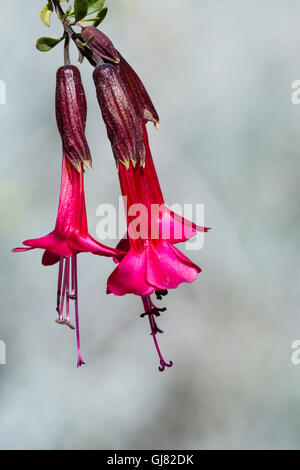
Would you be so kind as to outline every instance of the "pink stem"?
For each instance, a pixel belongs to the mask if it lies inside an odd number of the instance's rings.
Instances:
[[[66,283],[66,320],[69,324],[70,322],[70,317],[69,298],[69,286],[70,264],[70,258],[68,257],[65,262]]]
[[[77,254],[72,255],[72,278],[73,276],[72,284],[74,285],[75,299],[75,312],[76,330],[77,348],[78,354],[77,367],[81,366],[82,365],[86,363],[83,360],[81,355],[80,344],[79,320],[78,305],[78,289],[77,268]]]
[[[59,314],[59,310],[61,295],[62,276],[63,274],[63,262],[64,258],[62,257],[60,257],[59,264],[58,282],[57,291],[57,305],[56,309]]]
[[[66,280],[67,272],[66,267],[66,263],[65,261],[64,271],[63,282],[63,286],[61,300],[59,310],[59,321],[63,322],[63,310],[65,297],[66,287]]]

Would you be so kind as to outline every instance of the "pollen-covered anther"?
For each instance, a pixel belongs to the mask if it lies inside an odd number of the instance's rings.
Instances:
[[[162,300],[162,297],[167,295],[168,294],[168,290],[164,289],[160,290],[157,290],[155,291],[156,297],[158,300]]]
[[[143,318],[148,315],[149,317],[149,315],[153,315],[157,317],[161,316],[160,315],[160,313],[156,310],[158,309],[152,309],[151,311],[142,313],[141,315],[140,313],[140,317]]]
[[[62,325],[68,326],[71,330],[75,330],[75,326],[72,324],[71,323],[69,320],[63,319],[62,320],[58,318],[58,319],[55,320],[56,323]]]

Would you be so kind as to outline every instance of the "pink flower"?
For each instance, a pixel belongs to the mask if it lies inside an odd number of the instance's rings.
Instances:
[[[127,224],[127,236],[117,246],[126,253],[107,280],[107,292],[117,295],[134,294],[142,298],[145,312],[141,316],[148,315],[152,337],[160,360],[160,372],[173,364],[164,360],[157,342],[157,334],[162,332],[156,324],[155,317],[165,310],[154,306],[150,296],[155,292],[159,300],[171,289],[184,282],[193,282],[202,270],[173,245],[189,239],[199,231],[207,231],[207,228],[200,227],[170,211],[165,205],[149,146],[146,123],[149,119],[158,124],[158,116],[147,93],[137,75],[120,55],[121,59],[119,66],[119,74],[115,66],[106,64],[96,67],[94,77],[98,100],[116,160],[122,195],[126,198]],[[140,133],[142,133],[144,147],[140,146]],[[145,156],[141,155],[140,149],[145,148]],[[152,212],[154,206],[157,212]],[[118,142],[118,151],[115,150]],[[123,74],[123,80],[119,75]]]
[[[88,229],[84,190],[84,174],[82,161],[86,161],[85,146],[69,145],[71,143],[81,143],[85,141],[84,133],[86,116],[86,107],[83,89],[78,82],[80,78],[79,71],[68,75],[69,80],[65,81],[65,74],[70,68],[66,66],[66,71],[57,74],[57,90],[64,90],[60,101],[56,103],[56,108],[59,125],[63,140],[63,151],[61,185],[58,212],[54,230],[47,235],[39,238],[31,239],[23,241],[24,247],[16,248],[12,252],[21,252],[39,248],[45,250],[42,259],[42,264],[46,266],[59,262],[59,268],[57,294],[57,308],[58,316],[57,323],[67,325],[74,330],[70,322],[70,300],[75,300],[75,313],[77,346],[78,354],[77,367],[83,364],[80,347],[78,304],[77,253],[86,252],[108,257],[119,257],[119,251],[108,247],[98,242],[89,234]],[[64,304],[66,309],[66,318],[63,317]],[[74,90],[70,95],[69,90]],[[71,153],[66,151],[71,149]]]
[[[170,211],[165,205],[150,151],[145,123],[143,128],[146,151],[145,169],[140,166],[134,167],[130,165],[128,170],[121,164],[118,171],[122,195],[126,196],[128,209],[138,204],[141,210],[138,221],[143,231],[137,239],[136,230],[136,214],[127,213],[128,239],[121,242],[117,248],[128,251],[109,278],[107,283],[108,291],[118,295],[132,293],[143,297],[150,295],[155,291],[162,291],[174,288],[184,282],[193,282],[202,270],[178,250],[173,244],[188,240],[199,231],[207,231],[207,228],[200,227]],[[157,215],[153,217],[153,205],[158,207]]]
[[[46,266],[59,262],[59,268],[57,294],[57,305],[58,319],[55,321],[60,324],[65,324],[74,329],[70,322],[70,309],[69,304],[70,300],[75,300],[75,313],[78,357],[77,366],[84,364],[81,354],[80,345],[78,305],[77,254],[81,252],[89,252],[99,255],[109,257],[113,256],[118,258],[119,252],[98,242],[89,234],[88,230],[83,181],[84,175],[83,168],[79,173],[63,154],[63,160],[60,197],[57,217],[54,230],[47,235],[39,238],[25,240],[23,243],[26,247],[15,248],[12,252],[20,252],[38,248],[45,250],[42,259],[42,264]],[[66,318],[64,319],[63,315],[64,305],[66,310]]]

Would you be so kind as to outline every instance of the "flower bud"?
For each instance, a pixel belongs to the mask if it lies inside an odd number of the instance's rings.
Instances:
[[[109,38],[105,34],[95,27],[89,26],[82,29],[81,35],[86,43],[93,35],[93,38],[89,44],[90,49],[103,59],[115,63],[119,63],[120,59],[116,50],[113,44]]]
[[[62,140],[64,151],[67,157],[77,170],[81,171],[81,163],[84,163],[87,167],[91,167],[91,156],[90,151],[85,134],[85,129],[87,112],[87,108],[85,95],[81,80],[80,72],[77,67],[70,65],[59,67],[57,72],[56,89],[56,118],[58,127]]]
[[[98,100],[107,130],[108,137],[111,143],[113,152],[117,163],[121,161],[128,169],[130,160],[134,166],[139,160],[141,165],[144,165],[145,157],[145,147],[143,137],[141,124],[137,116],[125,87],[117,72],[116,67],[111,64],[104,64],[96,67],[93,74]]]
[[[150,97],[145,88],[138,75],[128,63],[122,56],[119,52],[117,52],[119,56],[120,60],[119,64],[117,66],[118,71],[121,78],[124,83],[136,112],[138,116],[146,122],[148,121],[152,121],[157,129],[159,126],[159,117],[150,98]]]

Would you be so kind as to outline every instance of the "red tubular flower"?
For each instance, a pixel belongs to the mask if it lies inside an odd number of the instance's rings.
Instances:
[[[72,165],[64,153],[63,159],[60,197],[55,229],[47,235],[39,238],[26,240],[23,243],[26,247],[16,248],[12,252],[22,252],[36,248],[45,249],[42,259],[42,264],[46,266],[59,262],[58,286],[57,291],[57,308],[58,316],[57,323],[67,325],[72,329],[74,329],[70,322],[70,317],[69,302],[72,298],[75,302],[75,316],[78,356],[77,367],[83,364],[80,347],[78,304],[77,259],[77,254],[81,252],[90,252],[94,254],[108,257],[113,256],[118,258],[119,252],[98,242],[89,234],[88,230],[83,181],[84,175],[83,168],[79,173]],[[66,308],[66,318],[63,318],[64,304]]]
[[[151,211],[151,219],[152,237],[160,238],[165,239],[174,244],[184,242],[194,237],[199,232],[208,232],[209,228],[200,226],[177,214],[165,206],[164,200],[159,181],[154,164],[149,144],[148,134],[145,123],[143,126],[143,134],[146,152],[146,156],[143,179],[143,184],[151,195],[151,206],[149,210]],[[126,233],[124,237],[119,243],[117,249],[128,252],[130,246],[128,234]],[[138,180],[140,179],[138,175]]]
[[[197,230],[204,231],[208,230],[192,223],[172,212],[165,206],[163,197],[152,158],[146,128],[147,114],[142,113],[137,103],[142,103],[139,97],[133,105],[129,89],[134,93],[134,88],[139,88],[139,82],[135,86],[136,74],[129,71],[132,81],[127,82],[126,87],[113,65],[105,65],[95,68],[94,78],[97,94],[103,117],[115,156],[116,152],[114,147],[120,135],[125,136],[128,147],[133,151],[139,147],[139,130],[142,125],[143,138],[146,154],[144,165],[135,165],[137,159],[131,157],[126,159],[127,165],[118,165],[118,171],[122,195],[126,197],[128,240],[122,240],[118,246],[127,252],[108,279],[107,286],[107,292],[117,295],[134,294],[141,296],[145,311],[141,316],[148,315],[151,331],[160,362],[159,371],[172,365],[164,360],[159,348],[156,337],[157,333],[161,332],[156,323],[154,317],[164,310],[156,307],[151,300],[151,294],[156,291],[158,299],[166,294],[168,289],[175,288],[183,282],[193,282],[202,270],[175,247],[174,243],[187,240],[196,234]],[[130,212],[135,206],[140,213],[138,223],[141,229],[140,235],[136,237],[136,212]],[[152,211],[153,205],[160,209],[154,216]],[[126,125],[130,115],[130,126]],[[119,161],[125,161],[119,157]]]
[[[151,154],[146,127],[147,119],[158,123],[158,117],[153,110],[147,112],[147,103],[152,103],[138,77],[119,53],[121,60],[118,67],[119,76],[113,65],[97,67],[94,74],[97,95],[114,153],[114,147],[119,135],[126,133],[126,120],[123,116],[132,116],[134,110],[138,121],[137,125],[132,118],[133,127],[128,126],[126,136],[132,149],[138,147],[137,129],[142,128],[146,156],[143,165],[135,165],[136,159],[130,157],[127,164],[118,166],[118,172],[122,194],[126,199],[128,238],[121,241],[117,247],[127,252],[107,280],[107,292],[117,295],[134,294],[141,296],[145,311],[141,316],[148,315],[151,331],[160,362],[159,370],[172,366],[172,362],[168,363],[164,360],[158,345],[156,335],[161,332],[153,318],[166,309],[159,309],[153,304],[150,296],[155,291],[159,300],[167,293],[168,289],[175,288],[183,282],[193,282],[202,270],[178,250],[173,244],[191,239],[199,231],[207,231],[207,228],[200,227],[170,211],[165,205]],[[140,213],[136,224],[136,211]],[[153,214],[153,206],[159,210]],[[137,237],[137,225],[140,230]]]
[[[151,216],[151,205],[157,203],[151,198],[155,195],[156,189],[148,185],[145,168],[139,167],[134,168],[131,164],[128,170],[121,165],[119,169],[119,176],[122,194],[127,197],[128,208],[136,207],[141,210],[139,217],[139,222],[143,230],[140,238],[136,238],[135,228],[136,212],[132,215],[127,214],[129,245],[129,250],[120,263],[108,279],[108,291],[118,295],[132,293],[143,297],[151,294],[157,290],[167,290],[176,287],[183,282],[193,282],[201,270],[176,248],[173,244],[173,240],[164,239],[159,234],[159,217],[155,221]],[[157,238],[152,238],[151,231],[155,230]]]
[[[151,180],[147,181],[148,153],[146,157],[145,168],[139,166],[134,168],[131,164],[127,170],[122,164],[119,168],[119,175],[122,194],[127,197],[128,211],[127,215],[128,231],[128,248],[124,242],[118,246],[123,249],[129,248],[127,253],[109,277],[107,283],[107,292],[117,295],[123,295],[131,293],[141,296],[145,311],[144,315],[148,315],[151,331],[160,362],[159,370],[172,366],[172,362],[166,362],[161,353],[157,340],[157,334],[162,332],[157,326],[154,317],[164,310],[158,308],[153,304],[150,296],[155,290],[158,298],[166,294],[168,289],[175,288],[182,282],[193,282],[196,278],[201,269],[178,250],[173,244],[173,239],[165,239],[160,236],[154,240],[151,236],[151,229],[156,226],[158,233],[162,224],[175,220],[170,212],[164,212],[170,219],[162,221],[159,217],[155,219],[151,218],[151,201],[160,202],[162,197],[160,188],[151,185]],[[137,204],[141,210],[139,220],[141,227],[147,227],[147,232],[142,234],[143,238],[136,238],[134,231],[135,216],[130,215],[130,208]],[[191,227],[194,233],[198,230],[195,225]],[[185,218],[180,223],[185,224]],[[192,236],[191,229],[188,236]],[[188,222],[189,229],[192,224]],[[199,230],[205,230],[201,226]]]
[[[83,163],[76,161],[76,168],[64,149],[63,155],[61,185],[58,212],[54,230],[47,235],[39,238],[27,240],[23,242],[24,247],[14,249],[13,252],[21,252],[38,248],[45,249],[42,259],[42,264],[46,266],[59,262],[58,286],[57,291],[57,308],[58,316],[57,323],[64,324],[74,329],[70,322],[69,300],[75,300],[75,313],[77,346],[78,354],[77,367],[83,364],[80,347],[78,304],[77,254],[81,252],[89,252],[106,257],[111,256],[118,258],[119,252],[100,243],[90,236],[88,229],[84,190],[84,178]],[[62,127],[61,132],[63,136],[70,131],[69,122],[71,127],[80,120],[77,112],[81,113],[82,122],[85,126],[86,112],[86,106],[82,96],[69,96],[67,91],[62,98],[59,108],[63,116],[68,110],[71,114],[69,120],[61,119],[62,126],[66,125],[66,128]],[[81,101],[81,106],[70,107],[69,99],[72,103]],[[66,90],[73,89],[76,94],[77,88],[70,83]],[[64,305],[66,305],[66,319],[63,315]],[[75,75],[71,73],[69,80],[73,81]],[[57,74],[59,82],[63,75]],[[65,74],[62,79],[65,80]]]

